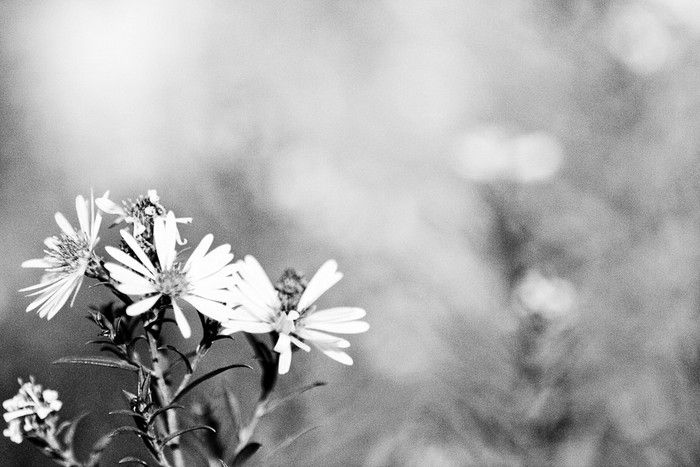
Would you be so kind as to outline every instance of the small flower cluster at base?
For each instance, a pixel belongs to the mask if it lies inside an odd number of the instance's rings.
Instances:
[[[62,406],[62,402],[58,400],[58,394],[55,390],[43,389],[41,385],[35,383],[34,378],[30,376],[30,381],[25,383],[19,378],[20,390],[14,397],[3,402],[4,414],[4,420],[8,423],[8,427],[3,431],[3,435],[10,438],[14,442],[18,444],[27,436],[41,436],[47,418],[52,414],[60,410]]]

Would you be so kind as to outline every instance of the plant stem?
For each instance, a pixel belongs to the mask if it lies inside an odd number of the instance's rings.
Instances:
[[[167,384],[163,375],[163,368],[160,362],[158,347],[158,332],[151,329],[146,329],[146,334],[149,346],[156,383],[162,406],[164,407],[170,404],[172,400],[170,389]],[[184,458],[180,446],[179,438],[170,441],[167,445],[171,448],[173,455],[173,460],[175,467],[185,467]],[[167,419],[167,429],[171,434],[179,429],[177,415],[173,410],[169,410],[166,415]]]

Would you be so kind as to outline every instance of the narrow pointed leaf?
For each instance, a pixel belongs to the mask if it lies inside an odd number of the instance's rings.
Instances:
[[[155,422],[156,417],[161,414],[164,413],[169,410],[174,409],[183,409],[186,407],[179,405],[171,404],[169,405],[161,408],[153,412],[148,421],[148,425],[150,425]]]
[[[303,436],[321,427],[319,426],[313,426],[287,438],[264,457],[268,459],[281,452]]]
[[[99,460],[103,451],[105,450],[115,437],[122,434],[131,433],[135,434],[140,437],[149,438],[148,434],[134,427],[128,426],[122,426],[103,436],[94,444],[88,460],[85,467],[97,467],[99,464]]]
[[[246,445],[235,457],[232,462],[231,467],[236,467],[244,465],[259,449],[262,445],[256,442],[253,442]]]
[[[140,418],[145,419],[143,415],[133,411],[126,409],[120,409],[122,410],[117,410],[111,411],[107,414],[112,415],[122,415]]]
[[[225,401],[231,417],[233,426],[236,431],[237,431],[239,424],[241,420],[241,416],[240,405],[237,398],[233,392],[229,388],[225,387],[224,389],[226,398]]]
[[[127,457],[124,457],[117,462],[120,464],[129,464],[129,463],[142,465],[148,467],[148,464],[144,461],[138,458],[131,456]]]
[[[82,364],[114,368],[134,371],[138,371],[139,367],[128,362],[120,360],[104,357],[63,357],[51,363],[55,364]]]
[[[186,366],[187,369],[187,373],[190,374],[194,371],[187,356],[180,351],[178,349],[171,345],[168,344],[158,348],[158,350],[162,351],[165,350],[169,350],[176,353],[180,358]]]
[[[208,373],[198,378],[191,383],[187,386],[174,397],[172,401],[174,403],[197,386],[203,382],[219,374],[231,369],[238,368],[247,368],[252,370],[252,367],[246,364],[234,364],[219,368]]]
[[[81,420],[88,415],[88,412],[83,412],[70,422],[70,423],[63,438],[66,446],[72,446],[74,438],[76,433],[77,427]]]
[[[278,406],[287,402],[309,390],[326,385],[328,383],[321,381],[317,381],[302,387],[285,396],[278,399],[275,399],[269,402],[266,407],[265,414],[270,413],[275,410]]]
[[[162,444],[165,445],[170,441],[175,438],[192,431],[205,429],[216,433],[216,431],[211,427],[205,425],[201,425],[180,430],[167,436],[162,440]]]

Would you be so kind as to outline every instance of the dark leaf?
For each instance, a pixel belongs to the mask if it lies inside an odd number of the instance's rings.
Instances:
[[[170,405],[160,408],[153,412],[150,417],[147,425],[151,425],[155,420],[157,416],[169,410],[174,409],[184,409],[184,407],[180,405],[170,404]]]
[[[204,425],[200,425],[202,426],[197,426],[180,430],[167,436],[162,440],[162,444],[165,445],[170,441],[175,438],[180,436],[188,432],[204,429],[211,431],[215,433],[216,431],[211,427]]]
[[[247,368],[253,370],[249,365],[245,364],[234,364],[219,368],[208,373],[198,378],[184,388],[177,394],[175,396],[172,401],[174,403],[197,386],[203,382],[219,374],[231,369],[238,368]]]
[[[127,457],[124,457],[117,462],[120,464],[125,464],[132,463],[142,465],[148,467],[148,464],[144,461],[138,458],[131,456]]]
[[[162,350],[166,349],[176,353],[180,358],[186,366],[188,375],[189,373],[190,375],[193,371],[192,367],[186,355],[181,352],[176,348],[173,346],[168,344],[158,348],[158,350]]]
[[[236,467],[241,466],[251,458],[258,450],[262,445],[256,442],[253,442],[246,445],[235,457],[232,462],[231,467]]]
[[[93,339],[86,342],[85,345],[95,344],[114,345],[111,341],[104,339]]]
[[[225,387],[224,390],[226,398],[226,404],[230,414],[234,428],[237,430],[241,418],[240,405],[237,398],[233,392],[229,388]]]
[[[271,457],[281,452],[292,444],[301,437],[321,427],[315,426],[310,428],[309,428],[287,438],[281,443],[277,446],[265,456],[266,459]]]
[[[72,446],[78,424],[84,417],[88,415],[88,412],[83,412],[74,419],[68,423],[70,423],[63,438],[66,446]]]
[[[52,362],[54,364],[82,364],[100,366],[134,371],[138,371],[139,367],[128,362],[105,357],[64,357]]]
[[[102,453],[116,436],[127,433],[133,433],[140,437],[144,437],[149,438],[148,434],[134,427],[128,426],[122,426],[103,436],[94,444],[88,460],[85,467],[97,467]]]
[[[323,386],[327,384],[326,382],[317,381],[305,386],[304,386],[281,398],[273,400],[268,403],[266,407],[265,413],[270,413],[274,410],[280,405],[285,403],[309,390],[314,388]]]
[[[110,410],[109,415],[123,415],[145,419],[143,415],[133,411],[125,409],[111,411]]]
[[[246,334],[246,337],[249,343],[253,348],[262,372],[261,377],[261,393],[258,400],[265,400],[273,390],[278,378],[278,374],[276,358],[268,346],[259,340],[254,336],[250,334]]]

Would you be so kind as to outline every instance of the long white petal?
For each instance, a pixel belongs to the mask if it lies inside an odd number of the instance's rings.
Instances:
[[[107,214],[125,216],[126,214],[125,210],[120,206],[108,198],[109,192],[106,192],[102,197],[95,199],[95,203],[100,210]]]
[[[177,303],[173,298],[171,301],[173,308],[175,319],[178,326],[184,338],[189,338],[192,333],[191,328],[183,312]]]
[[[312,324],[305,322],[304,325],[307,329],[312,329],[334,333],[347,334],[353,334],[366,332],[369,328],[369,323],[362,321],[350,321],[346,322],[321,322]]]
[[[202,288],[198,286],[188,292],[189,295],[193,295],[210,300],[223,303],[230,303],[232,300],[233,294],[230,290],[222,289],[218,289]]]
[[[156,303],[162,294],[156,294],[156,295],[146,298],[138,302],[133,303],[126,308],[127,315],[132,316],[136,316],[144,313],[150,310]]]
[[[278,373],[281,375],[287,374],[291,365],[292,351],[288,350],[280,353],[278,366]]]
[[[278,335],[278,339],[273,349],[275,352],[281,353],[291,349],[291,340],[288,334],[281,333]]]
[[[197,261],[193,261],[187,274],[189,278],[194,281],[207,277],[217,272],[229,263],[233,258],[233,254],[230,254],[230,245],[225,244],[219,246]]]
[[[106,263],[105,268],[110,272],[110,277],[118,282],[128,284],[141,284],[145,283],[150,284],[150,280],[143,276],[131,270],[116,263]]]
[[[242,306],[250,313],[258,317],[260,321],[271,322],[275,320],[278,313],[266,306],[258,304],[258,303],[252,300],[246,295],[243,293],[237,288],[231,291],[234,297],[231,303]]]
[[[63,232],[68,235],[72,237],[76,237],[76,232],[70,224],[62,213],[58,212],[55,215],[56,222]]]
[[[207,234],[202,239],[190,256],[184,266],[183,270],[187,271],[192,263],[198,261],[203,258],[211,245],[213,241],[213,234]]]
[[[106,246],[105,249],[109,255],[126,266],[143,275],[151,279],[155,279],[155,277],[143,264],[136,260],[132,257],[121,250],[111,246]]]
[[[192,295],[183,295],[181,298],[187,301],[201,313],[210,318],[219,321],[223,321],[227,319],[227,316],[231,309],[223,304],[199,297]]]
[[[25,261],[21,264],[21,267],[26,268],[41,268],[43,269],[55,266],[54,264],[48,261],[44,258],[40,258],[36,259],[32,259]]]
[[[176,257],[176,244],[178,237],[178,232],[175,217],[173,211],[169,211],[166,216],[165,223],[165,232],[166,236],[165,238],[167,250],[166,249],[167,256],[166,263],[169,270],[172,266]]]
[[[297,310],[304,310],[310,306],[324,293],[335,284],[343,277],[342,273],[337,272],[337,263],[333,260],[328,260],[323,264],[310,280],[308,285],[302,294],[297,306]]]
[[[265,302],[272,306],[275,306],[279,304],[278,294],[266,273],[258,261],[251,255],[246,255],[244,258],[243,266],[241,273],[246,281],[248,281],[261,295]]]
[[[330,322],[340,322],[351,321],[359,319],[366,315],[366,311],[362,308],[348,307],[337,307],[318,311],[305,315],[304,320],[307,323]]]
[[[270,333],[273,329],[272,324],[255,321],[229,320],[222,323],[224,328],[221,332],[221,334],[228,335],[241,331],[251,333]]]
[[[90,234],[90,222],[87,201],[82,195],[77,195],[75,201],[76,210],[80,228],[80,230],[88,235]]]
[[[342,351],[333,349],[328,349],[326,350],[322,350],[323,353],[330,358],[338,362],[349,366],[353,365],[353,359],[346,353]]]
[[[122,229],[120,233],[123,239],[145,267],[155,276],[157,271],[148,257],[133,236],[126,230]]]
[[[307,352],[310,352],[311,348],[306,344],[290,334],[290,338],[291,342],[301,349]]]
[[[146,295],[157,291],[153,284],[146,282],[129,282],[127,283],[123,283],[116,285],[117,290],[127,295],[135,296],[136,295]]]
[[[304,339],[316,343],[326,344],[341,348],[346,348],[350,347],[350,342],[345,339],[329,334],[322,332],[298,327],[295,333]]]

